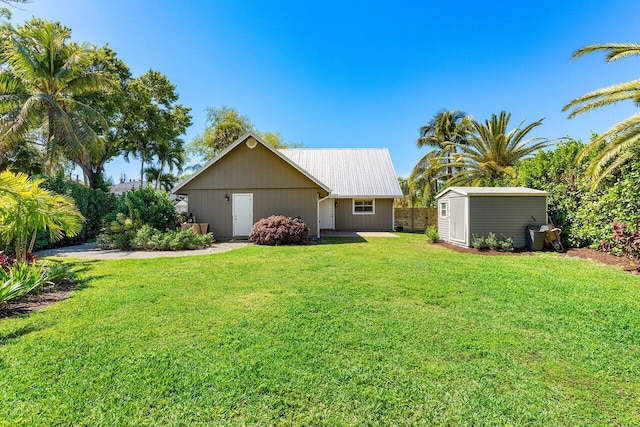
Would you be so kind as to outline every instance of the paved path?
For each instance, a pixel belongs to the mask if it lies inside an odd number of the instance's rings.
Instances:
[[[226,242],[216,243],[211,247],[203,249],[178,251],[136,251],[106,250],[100,249],[95,242],[92,242],[79,245],[41,251],[34,254],[39,257],[47,257],[51,256],[60,257],[70,257],[84,259],[106,260],[107,259],[139,259],[169,257],[176,257],[208,254],[228,251],[246,246],[248,242]]]

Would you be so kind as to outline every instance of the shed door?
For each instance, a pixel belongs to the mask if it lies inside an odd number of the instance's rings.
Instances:
[[[332,199],[328,199],[320,202],[320,229],[335,229],[335,201]]]
[[[452,198],[450,201],[450,209],[451,211],[450,216],[451,220],[450,224],[451,230],[451,239],[466,243],[466,204],[464,198]]]
[[[248,193],[246,194],[233,194],[232,206],[233,224],[233,236],[249,236],[250,233],[253,226],[253,194]]]

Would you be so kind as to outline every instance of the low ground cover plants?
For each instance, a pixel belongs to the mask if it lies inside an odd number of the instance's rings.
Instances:
[[[502,235],[499,239],[494,233],[490,232],[487,236],[479,236],[474,234],[472,237],[471,244],[472,247],[479,250],[490,250],[495,251],[510,252],[514,251],[513,238]]]
[[[424,235],[403,233],[396,238],[330,239],[319,245],[269,247],[254,245],[220,254],[172,259],[170,268],[166,259],[77,262],[86,286],[74,292],[73,297],[32,315],[0,320],[0,419],[11,425],[382,425],[542,425],[547,426],[638,425],[640,415],[637,400],[640,377],[640,278],[613,268],[552,253],[536,253],[526,257],[478,255],[454,252],[440,245],[424,245]]]

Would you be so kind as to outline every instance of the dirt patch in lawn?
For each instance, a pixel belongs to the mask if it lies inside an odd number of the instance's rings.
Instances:
[[[564,254],[565,256],[574,258],[589,259],[607,265],[615,266],[633,274],[640,274],[640,264],[634,263],[626,257],[618,257],[611,254],[588,248],[568,248]],[[438,245],[441,245],[457,252],[468,253],[491,256],[514,256],[531,255],[535,253],[524,249],[517,249],[513,252],[503,252],[486,250],[482,251],[472,248],[462,247],[443,242],[438,243]]]
[[[73,290],[77,287],[77,283],[66,280],[56,285],[46,285],[41,288],[39,294],[29,294],[19,299],[8,303],[0,307],[0,319],[5,318],[13,317],[38,311],[59,301],[69,298]]]

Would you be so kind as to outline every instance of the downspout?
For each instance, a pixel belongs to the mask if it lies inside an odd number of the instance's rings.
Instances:
[[[327,200],[330,196],[331,195],[327,195],[326,197],[318,199],[317,206],[317,227],[318,233],[317,238],[320,239],[320,206],[319,206],[321,202]]]
[[[392,224],[391,231],[394,232],[396,231],[395,226],[395,199],[392,199]],[[412,217],[412,228],[413,226],[413,210],[411,211]]]

